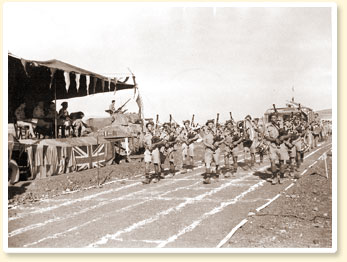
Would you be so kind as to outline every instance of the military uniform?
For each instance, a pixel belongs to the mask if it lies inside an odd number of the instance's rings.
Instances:
[[[229,159],[232,157],[233,161],[233,168],[232,172],[234,173],[237,172],[238,165],[237,161],[238,155],[237,157],[238,145],[242,140],[242,139],[236,129],[230,128],[229,130],[228,128],[224,134],[224,155],[225,165],[226,169],[230,169]]]
[[[205,147],[205,153],[204,158],[206,169],[205,177],[204,178],[204,183],[209,185],[211,177],[211,174],[214,173],[214,177],[217,178],[219,177],[219,171],[218,166],[219,168],[220,152],[220,144],[224,142],[224,137],[220,134],[216,134],[211,130],[207,130],[203,138],[203,143]],[[213,161],[215,164],[215,170],[213,173],[212,169],[211,165]],[[205,124],[214,123],[212,122],[214,121],[210,120]]]
[[[145,179],[142,183],[146,184],[150,183],[151,179],[150,174],[149,176],[150,169],[149,171],[149,166],[152,162],[154,165],[155,173],[153,182],[157,182],[159,179],[159,175],[160,175],[159,171],[160,159],[160,155],[158,147],[153,148],[153,144],[156,142],[154,138],[155,138],[151,132],[147,131],[144,137],[144,142],[145,150],[144,154],[145,170]]]
[[[197,139],[198,134],[191,129],[193,128],[187,127],[189,128],[185,127],[184,128],[181,133],[180,138],[180,140],[182,144],[182,157],[183,165],[184,165],[186,161],[186,157],[189,157],[190,159],[190,165],[194,166],[193,159],[195,155],[194,152],[194,143]],[[185,124],[187,122],[186,120]]]
[[[269,142],[270,140],[269,149],[269,156],[271,164],[272,177],[271,182],[272,180],[272,184],[276,184],[278,179],[278,183],[282,183],[281,179],[284,175],[284,161],[288,160],[288,152],[287,152],[285,144],[281,141],[280,140],[280,136],[279,127],[275,126],[271,121],[266,127],[265,133],[265,137]],[[277,160],[278,160],[280,164],[280,169],[278,175],[277,168],[275,162]]]
[[[163,141],[163,145],[160,149],[161,168],[163,171],[163,163],[164,165],[166,159],[170,160],[169,161],[170,167],[170,175],[174,176],[175,174],[175,158],[174,154],[175,150],[175,146],[176,138],[174,134],[170,129],[166,129],[161,135],[161,137],[160,137]]]

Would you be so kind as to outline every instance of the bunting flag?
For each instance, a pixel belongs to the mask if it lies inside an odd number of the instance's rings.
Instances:
[[[28,74],[26,68],[27,64],[26,60],[22,59],[20,59],[21,63],[22,63],[23,67],[24,70],[26,75],[28,76]]]
[[[90,80],[90,76],[88,75],[86,75],[86,84],[87,88],[86,86],[87,91],[87,95],[89,95],[89,90]]]
[[[54,77],[55,71],[56,73],[56,68],[50,68],[50,76],[51,78],[49,87],[51,90],[52,86]]]
[[[65,86],[67,92],[68,92],[70,84],[70,79],[69,72],[64,72]]]
[[[76,80],[76,85],[77,93],[79,91],[80,83],[80,74],[76,73],[75,75],[76,77],[75,82]]]

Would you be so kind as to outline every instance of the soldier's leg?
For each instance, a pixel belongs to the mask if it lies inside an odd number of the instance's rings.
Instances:
[[[263,164],[263,160],[264,154],[262,150],[260,153],[259,151],[260,163],[261,164]]]
[[[216,171],[214,175],[214,178],[218,179],[219,177],[220,172],[219,167],[220,150],[220,149],[219,147],[215,152],[214,151],[213,158],[215,163],[216,169]]]
[[[155,183],[159,182],[160,178],[160,168],[159,164],[154,164],[154,175],[153,182]]]
[[[271,178],[267,179],[267,181],[272,182],[273,186],[275,184],[277,184],[277,169],[276,165],[277,153],[277,147],[273,145],[271,145],[269,149],[269,154],[271,169],[271,174],[272,172]]]
[[[170,175],[173,176],[175,175],[175,170],[174,155],[174,151],[172,148],[168,156],[169,160],[169,166],[170,164],[169,171]]]
[[[193,168],[194,166],[194,155],[195,157],[194,150],[194,144],[192,144],[194,143],[190,144],[188,148],[188,152],[190,159],[189,165],[190,164]]]
[[[284,178],[285,166],[284,160],[280,160],[279,163],[280,167],[279,174],[277,177],[278,177],[278,180],[279,184],[282,184],[282,179]]]
[[[237,173],[238,167],[238,156],[235,154],[233,154],[233,173]]]
[[[237,173],[238,165],[238,160],[237,151],[237,147],[236,147],[232,150],[231,154],[232,153],[233,164],[233,168],[232,173],[234,173],[232,174]]]
[[[155,171],[153,182],[155,183],[159,181],[160,179],[160,158],[159,149],[157,148],[152,151],[152,161],[154,165],[154,173]]]
[[[304,151],[301,151],[300,154],[300,160],[302,164],[304,161]]]
[[[186,165],[187,151],[187,146],[184,142],[182,145],[182,166],[185,166]]]
[[[141,182],[144,184],[149,184],[151,180],[150,173],[150,165],[152,157],[151,158],[151,154],[147,149],[144,154],[145,168],[145,177],[143,181]]]
[[[212,155],[212,151],[208,149],[206,149],[205,152],[205,160],[204,158],[206,169],[204,177],[204,179],[203,183],[206,184],[210,184],[211,174],[211,169]]]
[[[255,154],[253,153],[251,153],[251,167],[254,167],[256,161]]]
[[[225,150],[224,153],[224,164],[226,169],[230,169],[230,162],[229,164],[230,152],[227,150]]]
[[[250,147],[251,163],[250,162],[251,168],[254,167],[255,163],[256,163],[256,159],[255,155],[256,151],[256,141],[253,141]]]
[[[164,152],[160,151],[160,164],[159,177],[160,179],[164,179],[165,178],[164,173],[164,165],[166,158],[166,156]]]

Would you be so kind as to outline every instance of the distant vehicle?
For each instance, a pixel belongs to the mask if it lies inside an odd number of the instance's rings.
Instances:
[[[286,107],[276,108],[278,119],[281,121],[285,121],[291,119],[291,117],[296,116],[300,116],[306,118],[307,122],[312,122],[315,118],[315,114],[313,110],[311,108],[303,106],[300,104],[293,101],[289,101],[286,105]],[[265,111],[264,115],[265,123],[267,123],[271,120],[269,118],[271,114],[275,112],[275,108],[271,108]]]

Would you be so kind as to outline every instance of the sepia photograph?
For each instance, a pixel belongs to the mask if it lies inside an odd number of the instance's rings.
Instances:
[[[3,177],[3,233],[4,251],[8,253],[334,253],[337,249],[337,9],[336,3],[307,3],[151,2],[6,2],[3,11],[3,126],[4,142],[3,155],[3,174],[8,173],[8,181]]]

